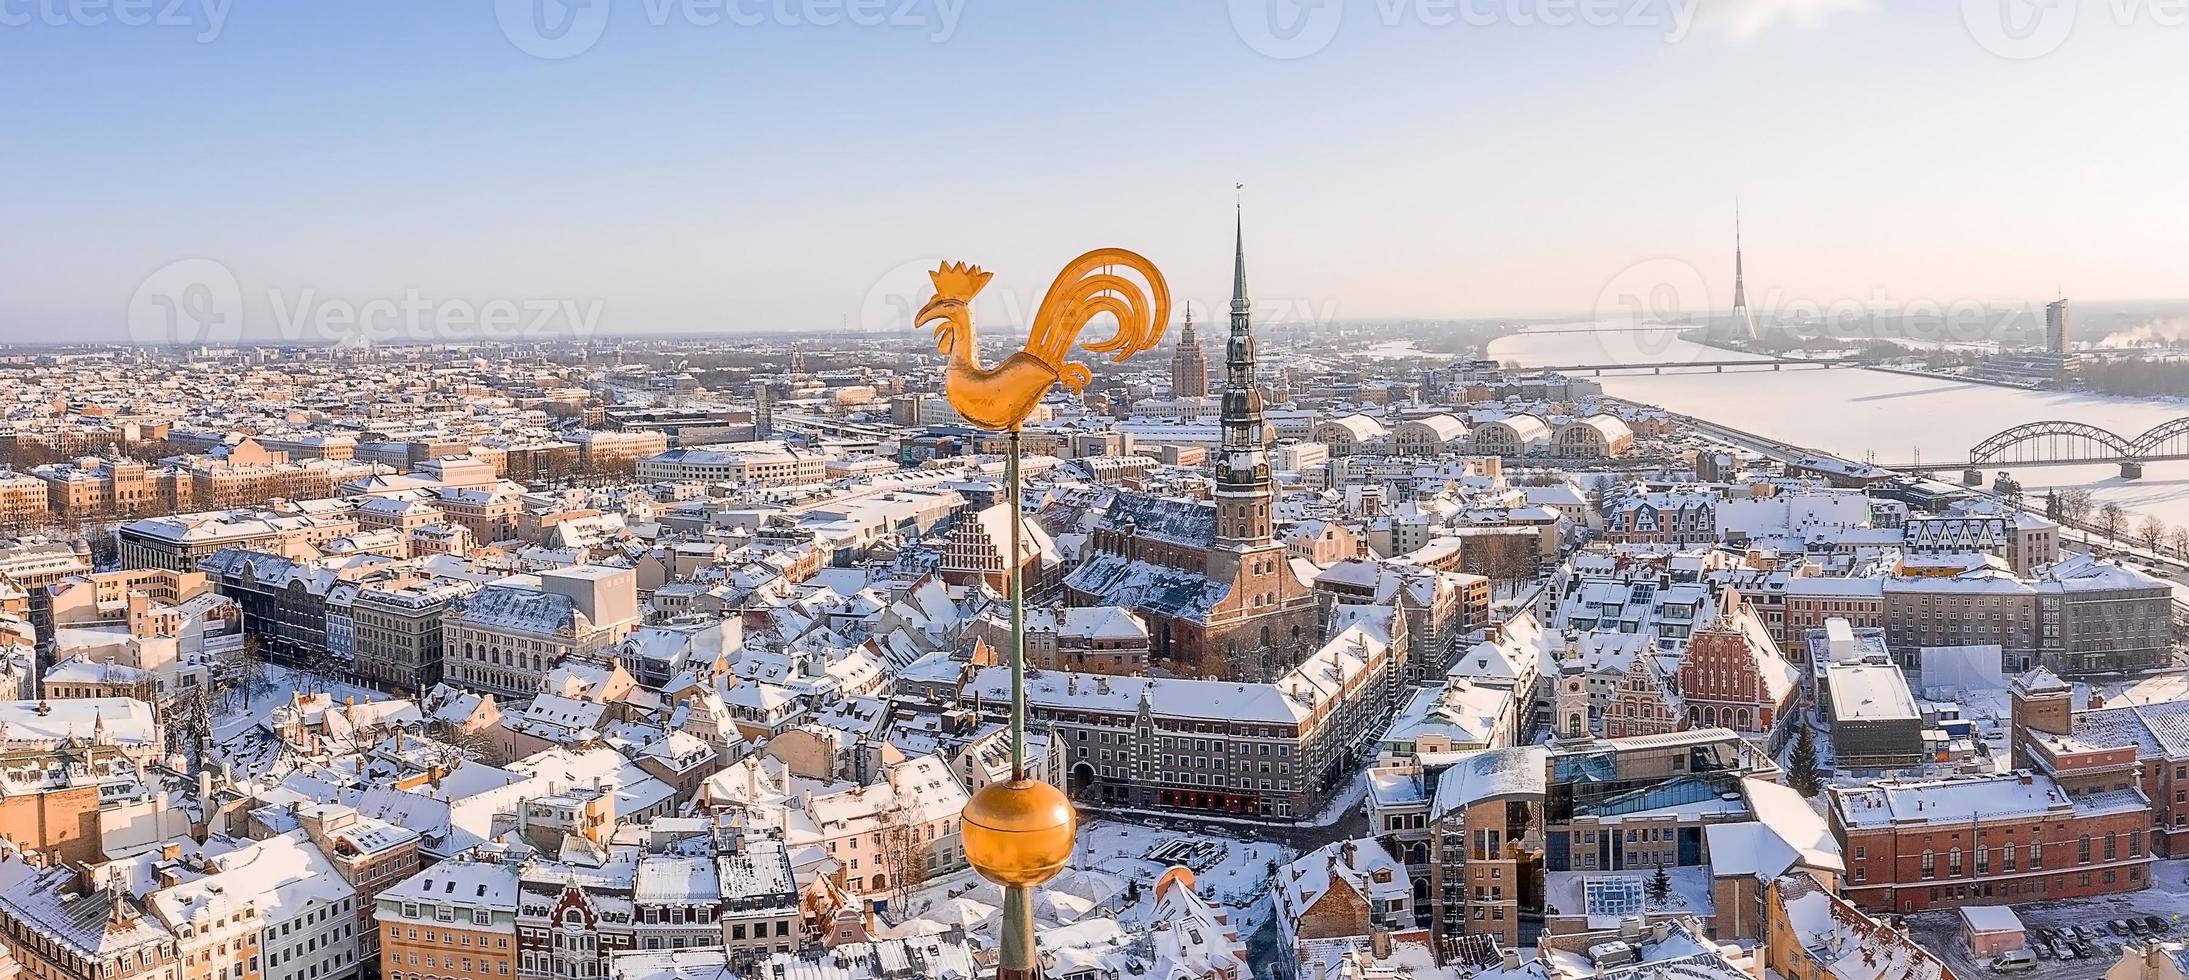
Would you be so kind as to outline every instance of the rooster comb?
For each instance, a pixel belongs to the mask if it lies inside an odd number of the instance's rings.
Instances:
[[[946,262],[929,274],[935,289],[937,299],[951,299],[970,302],[992,278],[992,274],[970,264],[959,262]]]

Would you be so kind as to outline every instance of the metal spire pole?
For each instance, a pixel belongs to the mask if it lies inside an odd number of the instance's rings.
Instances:
[[[1010,606],[1010,660],[1012,693],[1010,737],[1013,781],[1026,778],[1024,760],[1025,717],[1024,662],[1024,603],[1022,573],[1022,531],[1021,432],[1014,428],[1009,433],[1005,475],[1007,499],[1010,510],[1010,531],[1008,583]]]
[[[1022,524],[1021,431],[1015,426],[1008,432],[1008,448],[1005,466],[1006,495],[1010,512],[1010,530],[1008,584],[1010,607],[1010,670],[1012,697],[1009,727],[1013,782],[1025,780],[1025,719],[1024,602],[1022,568]],[[1039,975],[1030,885],[1005,885],[1000,934],[999,980],[1036,980]]]

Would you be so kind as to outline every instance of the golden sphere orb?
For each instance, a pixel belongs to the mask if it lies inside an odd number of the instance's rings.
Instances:
[[[963,811],[961,838],[968,863],[985,878],[1000,885],[1034,886],[1050,880],[1065,868],[1075,847],[1076,815],[1064,792],[1043,781],[1023,779],[1005,783],[992,783],[975,793]]]

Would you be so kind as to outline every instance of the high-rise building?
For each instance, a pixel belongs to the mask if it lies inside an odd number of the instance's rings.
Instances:
[[[1209,392],[1207,360],[1193,323],[1191,308],[1188,304],[1171,366],[1172,398],[1177,399],[1206,397]]]
[[[2046,310],[2046,341],[2049,352],[2063,354],[2068,352],[2069,337],[2068,330],[2068,300],[2061,298],[2047,305]]]

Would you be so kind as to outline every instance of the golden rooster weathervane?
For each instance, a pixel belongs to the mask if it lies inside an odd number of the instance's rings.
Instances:
[[[1167,283],[1151,262],[1131,251],[1108,247],[1086,253],[1063,267],[1037,309],[1028,344],[992,368],[981,365],[970,305],[992,274],[963,263],[946,263],[930,274],[936,293],[916,316],[916,326],[936,326],[938,350],[949,356],[944,388],[950,404],[975,426],[1009,433],[1004,480],[1010,519],[1009,562],[1011,714],[1010,718],[1011,780],[984,785],[966,804],[959,829],[968,864],[1004,889],[998,980],[1038,980],[1040,973],[1032,917],[1032,889],[1057,875],[1069,861],[1076,841],[1076,815],[1061,789],[1028,775],[1025,763],[1025,700],[1021,426],[1056,383],[1080,393],[1093,378],[1087,364],[1066,360],[1066,353],[1093,321],[1107,314],[1118,325],[1113,335],[1080,347],[1121,362],[1158,344],[1167,325],[1170,303]],[[1118,273],[1119,268],[1137,274],[1138,280]]]
[[[1125,249],[1105,248],[1088,252],[1067,264],[1054,280],[1036,312],[1031,334],[1025,347],[992,368],[981,366],[970,304],[993,275],[971,264],[947,262],[930,274],[936,293],[916,316],[915,326],[936,325],[937,349],[950,357],[945,379],[946,397],[964,418],[984,429],[1016,432],[1053,385],[1061,383],[1077,394],[1092,380],[1087,364],[1066,360],[1067,351],[1093,321],[1107,314],[1116,321],[1117,331],[1103,340],[1081,344],[1085,351],[1109,355],[1118,363],[1157,345],[1165,331],[1171,302],[1166,281],[1146,258]],[[1140,281],[1117,273],[1116,268],[1138,273]]]

